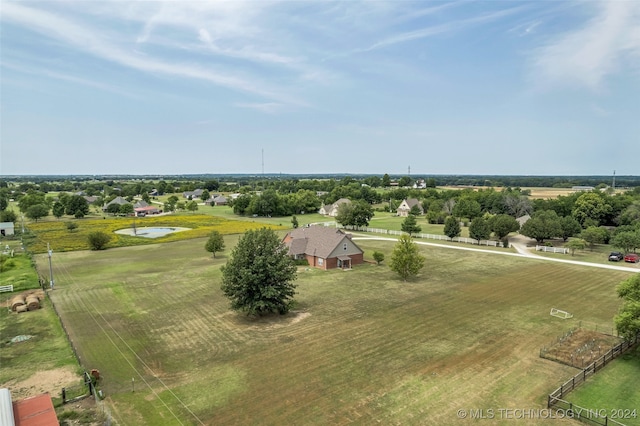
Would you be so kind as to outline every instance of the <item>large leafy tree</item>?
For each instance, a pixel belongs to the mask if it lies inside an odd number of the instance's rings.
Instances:
[[[606,229],[595,226],[590,226],[581,232],[580,237],[588,243],[591,251],[596,244],[601,244],[605,243],[609,235]]]
[[[640,245],[640,231],[625,231],[623,232],[616,233],[611,242],[613,246],[622,250],[626,252],[635,251]]]
[[[263,228],[249,231],[242,236],[233,250],[226,265],[222,267],[222,283],[221,288],[226,297],[230,300],[232,309],[252,315],[263,315],[276,312],[282,314],[286,313],[292,308],[295,289],[296,267],[292,259],[288,256],[286,248],[272,229]]]
[[[36,221],[41,218],[47,216],[49,213],[49,207],[45,204],[36,204],[32,205],[26,210],[25,215],[29,218]]]
[[[67,215],[76,216],[80,212],[83,218],[85,216],[89,213],[89,206],[87,200],[83,197],[79,195],[72,195],[68,200],[65,205],[66,207],[65,212]]]
[[[421,232],[421,228],[417,223],[415,215],[409,214],[404,220],[401,225],[401,231],[406,232],[410,235]]]
[[[612,206],[606,202],[603,195],[597,192],[587,192],[579,196],[575,202],[572,214],[580,223],[584,228],[587,223],[592,223],[595,225],[599,225],[601,220],[612,211]]]
[[[344,226],[366,227],[374,214],[373,209],[369,204],[361,200],[359,200],[352,203],[344,203],[339,206],[336,218],[336,221]]]
[[[559,236],[566,242],[568,238],[579,234],[582,229],[580,223],[576,219],[571,216],[560,217],[559,221],[561,232]]]
[[[52,211],[54,216],[59,219],[60,218],[65,214],[65,209],[64,205],[60,202],[58,201],[53,204]]]
[[[452,239],[461,235],[461,228],[458,219],[452,216],[448,216],[445,221],[444,228],[444,235],[445,235]]]
[[[212,231],[205,245],[205,250],[212,253],[213,257],[216,258],[216,252],[221,251],[225,248],[224,239],[222,235],[219,231]]]
[[[490,237],[491,231],[488,221],[484,218],[482,216],[474,218],[469,227],[469,233],[470,237],[478,241],[487,239]]]
[[[18,201],[18,206],[21,212],[26,214],[28,209],[32,206],[40,204],[47,204],[44,193],[31,192],[27,194],[22,196]]]
[[[562,231],[560,223],[560,219],[555,211],[551,210],[542,210],[534,214],[533,217],[523,224],[520,233],[528,237],[533,238],[541,244],[545,239],[549,239],[557,237],[561,235]]]
[[[505,214],[499,214],[492,217],[489,221],[489,225],[491,230],[494,234],[496,238],[500,240],[504,240],[509,234],[509,233],[518,231],[520,229],[520,225],[517,220],[513,217],[509,215]]]
[[[477,201],[473,199],[468,196],[464,196],[459,198],[457,202],[453,208],[453,215],[459,218],[467,218],[472,220],[476,217],[480,216],[481,212],[481,205]]]
[[[134,213],[134,209],[133,205],[129,203],[126,203],[119,206],[119,213],[125,215],[133,214]]]
[[[417,246],[413,241],[410,235],[405,234],[399,237],[398,243],[395,246],[391,256],[390,268],[394,271],[399,274],[402,279],[406,281],[411,277],[417,275],[424,266],[425,258],[420,254]]]
[[[634,274],[633,276],[622,282],[618,285],[617,290],[618,296],[624,300],[623,306],[620,308],[619,312],[614,319],[618,333],[630,340],[640,332],[640,274]]]
[[[618,222],[622,225],[629,225],[635,223],[640,223],[640,200],[636,200],[631,204],[624,209],[621,214]]]

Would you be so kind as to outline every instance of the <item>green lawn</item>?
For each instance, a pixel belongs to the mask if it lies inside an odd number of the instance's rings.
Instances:
[[[230,311],[220,289],[220,266],[224,264],[236,237],[225,237],[227,250],[215,259],[204,251],[204,239],[105,250],[62,253],[56,256],[57,289],[52,295],[87,366],[99,369],[105,377],[102,386],[116,420],[121,424],[332,424],[336,423],[455,424],[457,409],[544,408],[547,395],[576,370],[538,357],[540,348],[581,320],[609,324],[620,304],[614,288],[628,273],[480,253],[460,255],[460,251],[421,246],[427,265],[420,277],[405,284],[385,265],[366,264],[349,271],[323,271],[299,268],[297,306],[293,315],[253,320]],[[390,258],[393,242],[358,240],[369,261],[375,249]],[[572,311],[574,319],[565,321],[549,316],[551,306]],[[38,262],[43,265],[47,256],[38,256]],[[537,424],[523,419],[522,424]]]
[[[0,285],[14,285],[14,293],[0,293],[0,302],[4,308],[0,310],[0,387],[9,387],[14,398],[21,398],[29,395],[34,390],[21,387],[22,383],[42,371],[69,372],[64,377],[71,377],[71,383],[75,385],[81,383],[80,378],[74,379],[74,374],[78,372],[79,366],[51,304],[40,290],[41,309],[17,314],[8,308],[11,297],[28,290],[39,290],[38,276],[32,266],[30,258],[23,253],[8,260],[13,264],[0,272]],[[59,387],[53,395],[54,402],[59,403]],[[13,341],[17,336],[29,336],[30,338],[23,341]],[[46,268],[48,277],[48,267],[43,263],[40,268]],[[70,383],[61,382],[60,387]]]
[[[605,413],[616,420],[628,425],[640,425],[640,389],[637,384],[640,376],[640,346],[612,362],[578,388],[566,396],[567,400],[579,406],[592,410]]]

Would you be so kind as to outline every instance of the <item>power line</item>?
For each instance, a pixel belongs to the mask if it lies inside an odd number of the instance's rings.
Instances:
[[[150,390],[181,425],[183,424],[179,417],[173,411],[154,389],[151,385],[125,355],[124,353],[108,333],[107,331],[92,312],[98,312],[98,315],[103,321],[126,347],[129,352],[133,354],[136,359],[149,371],[153,374],[154,378],[175,398],[181,406],[195,418],[199,424],[204,425],[203,421],[156,375],[152,368],[137,354],[113,327],[96,308],[94,304],[90,302],[88,303],[84,298],[80,298],[82,304],[85,308],[86,312],[101,330],[110,342],[119,353],[125,361],[145,384]],[[80,287],[73,279],[71,275],[62,263],[58,262],[55,267],[62,270],[63,275],[66,275],[68,281],[71,286],[76,289]],[[51,253],[50,256],[50,266],[51,264]]]

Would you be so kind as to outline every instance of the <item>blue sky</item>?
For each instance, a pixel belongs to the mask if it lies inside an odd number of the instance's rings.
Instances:
[[[134,174],[257,173],[269,173],[358,173],[421,174],[480,174],[575,175],[640,174],[640,1],[388,1],[166,1],[0,1],[0,174]]]

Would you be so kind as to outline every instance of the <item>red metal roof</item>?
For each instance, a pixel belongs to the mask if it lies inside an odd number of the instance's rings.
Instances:
[[[40,395],[13,402],[13,407],[15,426],[58,426],[59,424],[50,395],[46,393]]]

